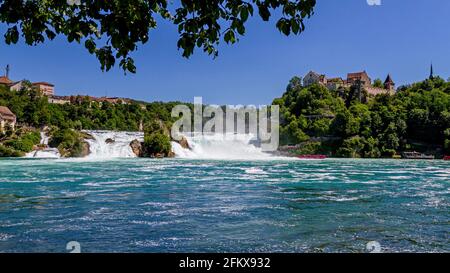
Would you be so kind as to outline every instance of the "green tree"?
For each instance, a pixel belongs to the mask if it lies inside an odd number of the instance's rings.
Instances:
[[[138,45],[148,43],[150,36],[150,31],[157,28],[157,17],[170,22],[178,26],[179,38],[177,44],[178,48],[183,50],[183,57],[189,57],[193,52],[196,46],[208,54],[217,56],[217,45],[222,40],[228,43],[235,43],[239,37],[245,34],[245,26],[250,16],[257,12],[264,21],[268,21],[272,14],[281,14],[281,18],[277,19],[276,26],[284,35],[301,33],[305,29],[304,20],[312,15],[317,0],[300,0],[292,1],[270,0],[252,0],[248,1],[240,0],[182,0],[180,4],[174,5],[166,0],[106,0],[92,1],[82,0],[80,5],[75,1],[60,0],[48,1],[19,1],[7,0],[0,2],[0,22],[7,24],[5,36],[6,44],[16,44],[21,34],[26,44],[33,45],[52,40],[58,35],[65,36],[69,42],[83,43],[88,52],[95,55],[100,62],[102,69],[109,70],[118,60],[120,67],[127,71],[134,73],[136,69],[130,53],[136,50]]]
[[[154,157],[158,155],[168,156],[170,154],[171,150],[171,146],[170,137],[160,132],[155,132],[157,133],[153,133],[146,135],[145,134],[144,141],[143,150],[145,158],[146,157]]]
[[[383,83],[381,79],[378,78],[374,80],[373,85],[375,87],[380,88],[384,88],[384,87]]]
[[[341,146],[337,151],[337,155],[342,157],[346,157],[355,158],[361,157],[361,153],[364,148],[364,143],[363,139],[358,136],[356,136],[344,140]]]
[[[444,144],[445,152],[446,154],[450,154],[450,128],[446,129],[444,133],[445,135],[445,139]]]

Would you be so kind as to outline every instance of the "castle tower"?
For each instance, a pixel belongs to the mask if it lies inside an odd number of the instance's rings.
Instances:
[[[385,90],[386,89],[390,91],[393,92],[395,91],[395,84],[390,75],[391,74],[388,74],[386,79],[384,83]]]

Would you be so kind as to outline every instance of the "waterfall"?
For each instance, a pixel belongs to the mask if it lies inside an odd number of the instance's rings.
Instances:
[[[93,137],[93,139],[86,139],[90,147],[90,153],[88,158],[125,158],[136,157],[129,144],[134,140],[143,141],[144,135],[142,132],[126,132],[104,131],[83,131],[85,132]]]
[[[41,149],[30,152],[25,155],[26,158],[60,158],[61,156],[57,148],[50,148],[48,147],[49,139],[48,135],[44,132],[41,131],[40,134],[41,139],[39,144],[45,147],[47,147]]]
[[[176,142],[172,142],[172,150],[177,158],[200,159],[235,160],[256,160],[273,159],[278,158],[269,153],[263,152],[257,143],[256,138],[248,134],[212,134],[210,135],[197,135],[185,136],[191,149],[186,149]],[[84,140],[89,144],[90,153],[86,158],[93,159],[126,158],[137,157],[130,145],[132,141],[137,140],[142,143],[145,135],[141,132],[127,132],[105,131],[97,131],[88,130],[83,131],[92,137]],[[55,148],[45,148],[28,153],[25,157],[32,158],[61,158],[59,151]],[[41,145],[48,145],[49,138],[43,131],[41,134]]]
[[[40,134],[41,139],[40,144],[43,145],[48,145],[49,141],[49,137],[45,132],[41,131]]]
[[[46,148],[45,149],[33,151],[25,155],[26,158],[40,158],[44,159],[45,158],[60,158],[61,156],[57,148]]]
[[[184,149],[177,142],[172,142],[172,150],[178,158],[202,159],[245,160],[273,159],[275,157],[268,153],[263,152],[261,148],[258,147],[256,138],[248,134],[212,134],[210,135],[203,135],[185,136],[191,149]]]

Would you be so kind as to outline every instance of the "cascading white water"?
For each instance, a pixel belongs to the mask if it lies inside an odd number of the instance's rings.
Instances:
[[[59,149],[53,148],[44,148],[46,149],[33,151],[31,152],[26,154],[25,157],[28,158],[39,158],[43,159],[52,158],[60,158],[61,156],[58,150]]]
[[[212,134],[210,135],[201,135],[185,136],[191,149],[184,149],[178,142],[172,142],[172,150],[175,154],[177,158],[200,159],[235,160],[261,160],[278,158],[271,154],[263,152],[255,143],[255,137],[247,134]],[[145,135],[141,132],[126,132],[104,131],[83,131],[94,138],[85,140],[89,145],[90,154],[86,158],[95,159],[124,158],[137,157],[130,145],[132,141],[137,140],[142,143]],[[34,151],[27,154],[26,157],[31,158],[61,158],[59,151],[55,148],[45,148],[45,149]],[[48,145],[49,138],[45,133],[41,133],[41,145]]]
[[[86,158],[123,158],[136,157],[136,155],[131,148],[130,143],[134,140],[143,141],[144,135],[142,132],[126,132],[104,131],[84,131],[93,137],[95,139],[86,139],[86,141],[90,146],[90,155]]]
[[[48,137],[46,133],[41,131],[40,134],[41,139],[40,144],[43,145],[48,145],[49,141],[49,135]]]
[[[45,132],[40,132],[40,136],[41,138],[40,143],[41,145],[45,145],[48,147],[43,149],[30,152],[25,155],[26,158],[60,158],[61,156],[57,148],[48,148],[49,138]]]
[[[191,149],[184,149],[177,142],[172,142],[172,150],[178,158],[203,159],[246,160],[274,159],[274,156],[268,153],[263,152],[262,149],[255,145],[255,139],[252,135],[246,134],[213,134],[209,135],[203,135],[185,136]]]

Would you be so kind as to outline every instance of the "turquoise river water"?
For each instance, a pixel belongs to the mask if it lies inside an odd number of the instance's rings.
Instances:
[[[366,252],[366,244],[371,241],[379,242],[382,252],[450,252],[450,162],[440,161],[370,160],[331,159],[320,161],[310,160],[215,161],[180,159],[154,160],[147,159],[87,160],[52,160],[0,159],[0,252],[67,252],[66,244],[71,241],[79,242],[82,252]]]

